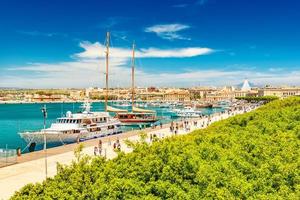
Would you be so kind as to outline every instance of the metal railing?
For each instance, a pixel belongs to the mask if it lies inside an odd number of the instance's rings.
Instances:
[[[15,149],[9,149],[5,148],[7,149],[0,149],[0,167],[3,167],[17,163],[17,150]]]

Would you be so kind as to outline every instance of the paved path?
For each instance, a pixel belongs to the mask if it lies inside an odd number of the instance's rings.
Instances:
[[[22,155],[18,160],[18,164],[13,165],[2,168],[0,168],[0,199],[8,199],[13,193],[29,183],[42,182],[45,178],[45,164],[43,151],[36,152]],[[60,147],[54,148],[48,150],[48,176],[53,177],[56,173],[56,166],[58,162],[62,164],[70,164],[73,159],[74,161],[74,150],[79,144],[71,144]],[[113,144],[118,138],[121,145],[121,150],[127,153],[132,150],[123,143],[127,139],[134,141],[139,140],[140,136],[139,135],[140,131],[131,131],[126,133],[102,138],[102,155],[106,154],[106,158],[111,159],[117,156],[113,149]],[[190,120],[188,126],[190,130],[179,128],[177,135],[186,134],[196,129],[205,128],[211,123],[227,118],[234,115],[242,113],[246,111],[239,110],[241,111],[235,111],[229,114],[225,113],[222,114],[218,113],[214,114],[211,118],[205,117],[201,119],[196,119]],[[147,134],[147,141],[150,142],[150,134],[154,134],[160,137],[169,137],[175,135],[170,130],[170,125],[164,125],[161,129],[159,128],[154,129],[150,128],[144,130]],[[90,140],[83,143],[84,145],[83,153],[94,156],[94,147],[98,145],[99,139]],[[194,121],[197,121],[197,126],[194,126]],[[174,122],[174,126],[176,126],[176,122]]]

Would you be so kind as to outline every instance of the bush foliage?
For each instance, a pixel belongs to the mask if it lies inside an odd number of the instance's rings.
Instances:
[[[169,138],[155,142],[150,146],[143,142],[134,146],[134,151],[128,154],[120,153],[116,159],[106,161],[102,158],[91,158],[84,156],[74,162],[69,166],[58,166],[58,173],[54,178],[50,178],[41,184],[29,184],[13,195],[12,199],[298,199],[300,194],[300,97],[295,97],[282,100],[276,100],[252,112],[230,118],[213,124],[205,129],[195,131],[188,135]]]

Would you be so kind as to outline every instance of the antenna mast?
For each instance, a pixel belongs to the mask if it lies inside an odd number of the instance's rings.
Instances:
[[[108,98],[108,74],[109,58],[109,53],[110,37],[110,32],[107,32],[106,37],[106,87],[105,102],[105,112],[107,112]]]
[[[134,89],[135,85],[134,84],[134,80],[135,64],[135,42],[133,42],[132,51],[132,111],[133,113],[134,103],[134,93],[135,95]]]

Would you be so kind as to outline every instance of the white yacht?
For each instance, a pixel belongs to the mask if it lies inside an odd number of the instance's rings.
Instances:
[[[172,115],[170,116],[174,117],[178,117],[191,118],[195,118],[199,117],[203,115],[201,111],[198,111],[192,108],[186,108],[182,109],[173,109],[172,111]]]
[[[114,106],[119,107],[129,107],[132,105],[130,103],[126,102],[119,102],[115,104],[114,105]]]
[[[121,122],[117,119],[111,117],[108,112],[91,112],[90,110],[91,106],[89,102],[85,102],[82,107],[84,108],[84,112],[74,113],[74,114],[69,111],[67,112],[65,117],[57,118],[56,122],[51,124],[50,128],[43,129],[39,131],[25,132],[19,133],[21,137],[28,143],[33,143],[40,144],[44,142],[44,135],[46,135],[47,143],[54,143],[58,142],[65,143],[70,143],[75,142],[79,140],[86,140],[118,133],[122,133],[120,128]]]

